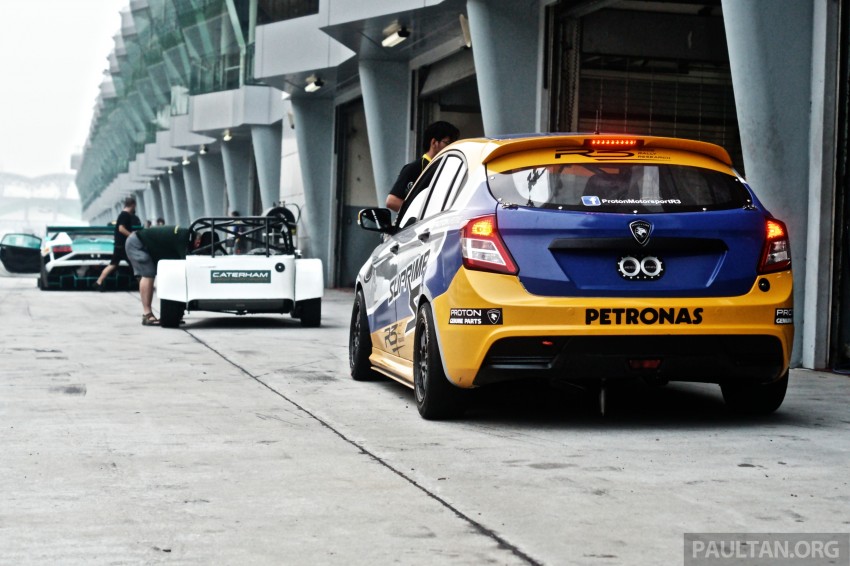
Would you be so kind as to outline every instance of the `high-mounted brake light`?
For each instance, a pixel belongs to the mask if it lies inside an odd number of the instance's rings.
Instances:
[[[767,219],[765,226],[765,240],[760,263],[758,269],[758,274],[763,274],[785,270],[791,268],[790,242],[785,224],[780,221],[773,219]]]
[[[643,140],[631,138],[590,138],[585,140],[585,146],[592,148],[635,148],[643,146]]]
[[[460,241],[464,267],[468,269],[509,274],[516,274],[518,270],[498,231],[494,214],[470,220],[461,230],[461,236]]]

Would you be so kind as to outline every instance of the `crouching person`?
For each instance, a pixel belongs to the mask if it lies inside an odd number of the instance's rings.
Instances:
[[[139,289],[143,310],[142,324],[146,326],[154,326],[159,325],[159,321],[152,312],[152,303],[157,264],[159,260],[185,259],[190,246],[189,230],[178,226],[156,226],[139,230],[131,234],[127,239],[125,246],[127,256],[133,268],[135,276],[139,279]]]

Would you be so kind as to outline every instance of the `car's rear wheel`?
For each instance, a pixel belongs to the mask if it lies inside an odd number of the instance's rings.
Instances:
[[[435,329],[433,315],[429,304],[425,303],[419,308],[415,332],[413,369],[414,377],[414,390],[418,411],[423,418],[432,420],[455,418],[463,414],[465,406],[465,392],[450,383],[444,371]]]
[[[375,379],[377,374],[371,367],[369,359],[372,347],[365,302],[362,292],[357,291],[352,311],[349,341],[349,356],[351,376],[354,380],[363,381]]]
[[[306,327],[319,327],[321,324],[321,298],[317,298],[296,302],[296,309],[297,315],[301,322],[301,326]]]
[[[185,303],[183,302],[168,300],[164,299],[160,299],[160,326],[167,328],[178,328],[182,318],[185,310]]]
[[[740,414],[757,415],[764,415],[772,413],[781,406],[786,394],[789,376],[787,369],[785,373],[779,380],[766,384],[744,383],[728,383],[720,384],[724,400],[727,406],[733,411]]]
[[[42,265],[39,280],[39,288],[42,290],[49,290],[51,289],[49,276],[46,270],[44,263],[42,261]]]

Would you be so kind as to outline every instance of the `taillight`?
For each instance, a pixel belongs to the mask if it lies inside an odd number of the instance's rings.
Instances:
[[[72,246],[63,245],[59,246],[54,246],[52,250],[54,257],[59,257],[68,254],[72,252]]]
[[[758,270],[759,275],[789,269],[791,265],[790,242],[789,243],[787,228],[783,222],[773,219],[768,219],[765,225],[766,237],[761,259]]]
[[[460,241],[464,267],[468,269],[510,274],[516,274],[518,269],[500,236],[497,228],[495,215],[489,215],[470,220],[461,230],[461,237]]]

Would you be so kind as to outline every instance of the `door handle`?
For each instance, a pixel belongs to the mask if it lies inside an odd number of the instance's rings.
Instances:
[[[423,242],[427,241],[430,237],[430,231],[426,230],[417,236],[419,240]]]
[[[394,254],[397,254],[399,250],[399,246],[398,244],[394,244],[394,245],[390,247],[390,251]]]

